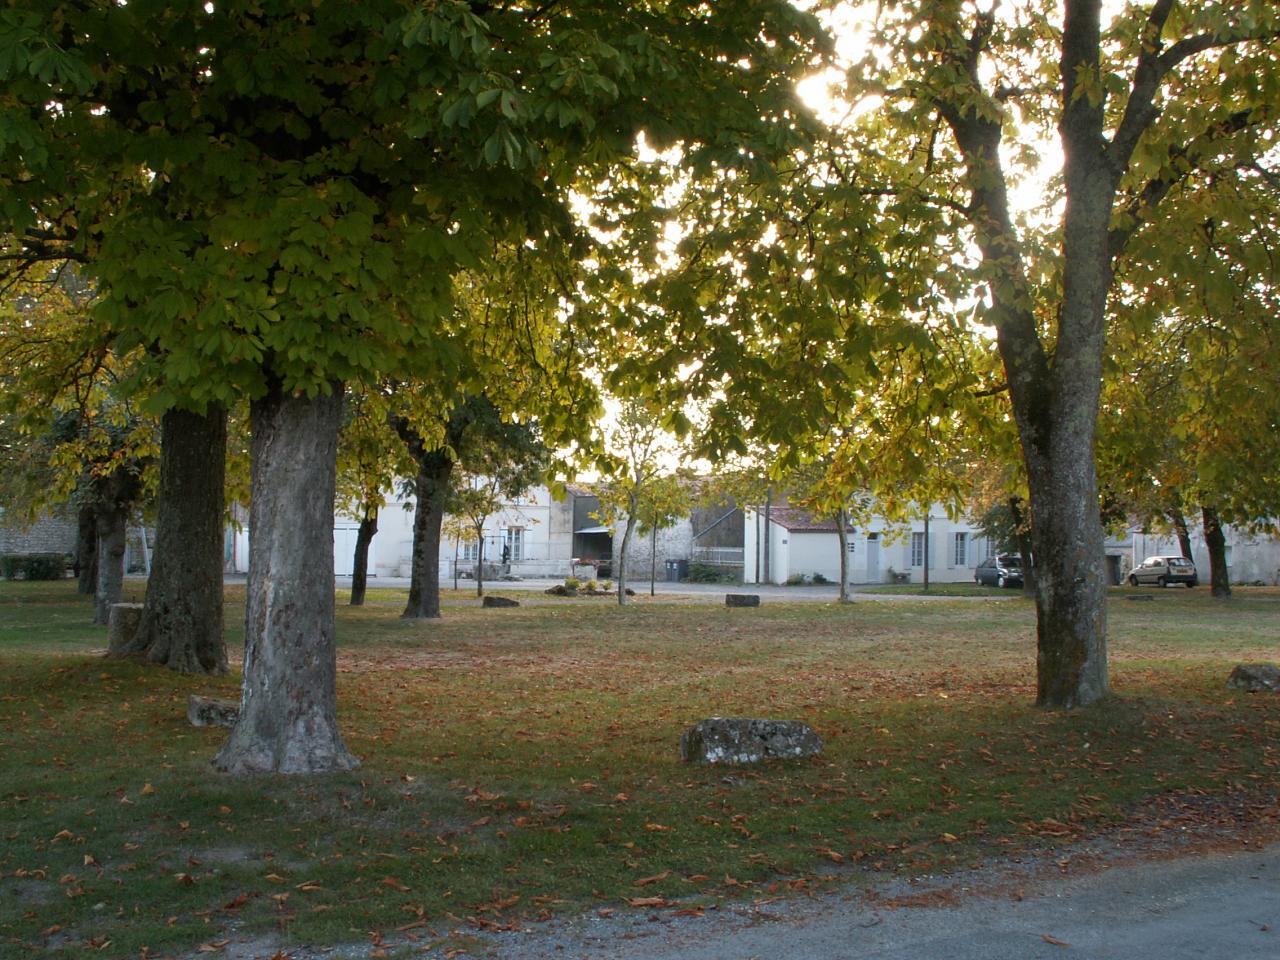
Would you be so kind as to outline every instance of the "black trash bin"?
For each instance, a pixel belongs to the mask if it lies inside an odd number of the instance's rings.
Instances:
[[[686,580],[688,576],[688,561],[684,559],[669,559],[665,561],[666,580],[669,582],[680,582]]]

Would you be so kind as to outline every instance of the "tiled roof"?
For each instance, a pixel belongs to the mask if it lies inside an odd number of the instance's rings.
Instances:
[[[816,518],[809,512],[795,506],[773,506],[769,511],[770,521],[792,532],[836,532],[838,528],[834,518]]]

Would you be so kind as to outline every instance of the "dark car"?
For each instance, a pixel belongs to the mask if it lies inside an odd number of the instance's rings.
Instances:
[[[1156,556],[1145,559],[1141,565],[1131,569],[1127,582],[1132,586],[1147,584],[1163,587],[1169,584],[1185,584],[1189,589],[1198,585],[1198,573],[1193,561],[1181,556]]]
[[[1017,587],[1023,585],[1023,577],[1020,557],[1013,555],[997,555],[988,558],[977,566],[974,576],[975,582],[981,585],[991,585],[999,587]]]

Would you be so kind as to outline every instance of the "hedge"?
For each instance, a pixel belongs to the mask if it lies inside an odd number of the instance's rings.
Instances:
[[[40,554],[12,554],[0,555],[0,576],[7,580],[59,580],[66,576],[67,559],[63,554],[51,553]]]

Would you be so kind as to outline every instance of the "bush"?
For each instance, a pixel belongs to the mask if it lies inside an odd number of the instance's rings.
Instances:
[[[714,565],[690,560],[685,581],[692,583],[731,583],[736,582],[736,578],[725,573],[723,569]]]
[[[822,574],[820,572],[816,572],[812,575],[811,582],[816,585],[824,585],[832,582]]]
[[[808,584],[808,578],[803,574],[797,573],[789,576],[785,581],[785,585],[790,586],[796,586]]]
[[[65,577],[67,565],[65,556],[60,553],[16,555],[12,554],[0,556],[0,576],[7,580],[59,580]]]
[[[600,591],[600,586],[596,580],[593,579],[588,581],[585,587],[585,591],[589,593],[594,593]]]
[[[566,590],[576,590],[580,588],[582,584],[580,580],[576,577],[571,576],[566,578],[563,585]]]

